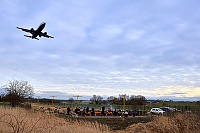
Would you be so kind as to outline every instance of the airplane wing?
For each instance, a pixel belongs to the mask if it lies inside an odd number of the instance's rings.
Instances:
[[[25,29],[20,27],[16,27],[16,28],[21,29],[21,30],[26,32],[33,33],[34,31],[34,29],[32,27],[29,31],[29,29]]]
[[[44,37],[51,38],[55,38],[49,35],[44,35]]]
[[[39,36],[41,37],[41,36],[49,38],[54,38],[54,37],[47,34],[47,32],[42,33],[42,31]]]

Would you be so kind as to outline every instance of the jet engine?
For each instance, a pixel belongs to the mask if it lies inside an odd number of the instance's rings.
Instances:
[[[45,36],[47,35],[47,32],[45,32],[38,35],[40,36],[38,37]]]

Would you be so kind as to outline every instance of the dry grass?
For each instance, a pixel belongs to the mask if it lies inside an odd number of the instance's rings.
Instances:
[[[0,133],[56,133],[62,133],[66,132],[71,133],[109,133],[110,129],[106,125],[102,125],[98,123],[82,122],[84,121],[78,122],[79,121],[70,122],[64,119],[56,117],[53,115],[51,115],[43,113],[35,113],[19,108],[8,108],[0,107]]]
[[[198,115],[193,114],[189,113],[183,114],[180,113],[172,117],[160,116],[155,119],[151,122],[144,124],[140,124],[142,123],[132,125],[127,128],[128,133],[129,132],[136,133],[200,133],[200,116]]]
[[[97,123],[86,122],[82,121],[79,122],[75,120],[75,121],[68,120],[54,116],[53,114],[49,114],[38,112],[36,113],[19,108],[9,108],[1,107],[0,105],[0,133],[56,133],[66,133],[64,132],[71,133],[108,133],[112,132],[121,133],[173,133],[200,133],[200,115],[196,115],[191,113],[179,114],[174,115],[173,117],[159,116],[155,118],[155,119],[148,123],[142,124],[143,123],[134,124],[130,126],[125,130],[121,131],[111,131],[108,126]]]

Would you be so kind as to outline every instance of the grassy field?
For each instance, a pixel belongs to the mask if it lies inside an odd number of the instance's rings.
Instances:
[[[137,133],[137,132],[144,133],[200,133],[200,114],[184,113],[179,113],[175,115],[170,117],[162,116],[160,116],[148,123],[142,124],[140,123],[129,126],[129,127],[125,130],[129,132],[129,131]]]
[[[65,132],[74,133],[116,133],[128,133],[132,132],[139,133],[188,133],[200,133],[200,113],[196,114],[185,112],[187,113],[177,113],[173,115],[169,116],[154,116],[149,117],[145,116],[135,117],[122,118],[116,117],[115,118],[109,117],[100,117],[93,118],[89,117],[77,118],[70,118],[62,113],[63,116],[57,117],[59,115],[46,113],[29,111],[19,108],[14,108],[4,107],[0,106],[0,132],[3,133],[9,132],[12,133],[16,132],[23,133],[23,132],[34,133],[38,132],[43,133],[49,132],[50,133],[61,133]]]
[[[164,106],[173,107],[183,111],[194,110],[199,110],[200,112],[200,105],[197,104],[197,102],[158,102],[160,103],[155,103],[144,105],[146,106],[142,106],[139,108],[144,109],[150,109],[154,107],[162,107]]]
[[[92,123],[91,122],[79,121],[72,121],[65,119],[56,117],[55,115],[48,114],[39,112],[35,113],[19,108],[15,108],[1,107],[0,105],[0,132],[3,133],[24,133],[22,132],[31,133],[66,133],[64,132],[71,133],[109,133],[110,131],[109,127],[107,125],[103,125],[96,122]]]
[[[160,107],[164,106],[173,107],[178,109],[182,111],[187,111],[192,110],[190,111],[200,112],[200,104],[197,104],[197,102],[158,102],[156,103],[148,104],[135,107],[136,106],[130,105],[126,105],[126,109],[131,110],[135,109],[136,108],[141,110],[145,110],[148,111],[152,108],[156,107]],[[102,105],[88,104],[84,104],[80,103],[79,106],[80,107],[86,107],[93,108],[91,107],[101,110],[101,107],[104,106],[106,107],[104,108],[110,108],[111,106],[109,105]],[[55,102],[54,106],[69,106],[74,108],[75,106],[76,108],[76,104],[62,103],[56,104]],[[122,109],[122,105],[112,105],[113,108],[120,109]],[[0,105],[2,105],[6,106],[10,103],[6,102],[0,102]],[[53,106],[50,104],[41,103],[41,104],[37,106],[44,106],[48,105],[49,106]]]

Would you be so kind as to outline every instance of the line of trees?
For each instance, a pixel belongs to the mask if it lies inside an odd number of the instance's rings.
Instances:
[[[128,105],[144,105],[146,102],[146,98],[144,96],[140,95],[131,95],[131,96],[126,98],[125,100],[125,104]],[[110,104],[114,104],[121,105],[123,100],[123,98],[119,97],[118,98],[113,96],[111,96],[107,98],[107,100]]]
[[[16,80],[12,80],[14,81],[10,81],[9,84],[4,86],[3,89],[6,92],[0,96],[0,101],[6,101],[10,103],[13,107],[23,102],[28,99],[32,99],[33,95],[34,95],[33,88],[28,82],[29,81],[25,81],[21,80],[22,81]],[[111,96],[106,99],[108,100],[103,100],[103,97],[99,95],[93,95],[91,99],[90,100],[90,104],[113,104],[122,105],[122,99],[121,97],[117,97]],[[131,95],[131,96],[126,98],[125,100],[125,104],[130,105],[143,105],[146,103],[146,99],[144,96],[140,95],[134,96],[136,95]],[[40,99],[40,102],[50,103],[52,101],[49,99]],[[71,98],[67,101],[73,104],[75,100],[72,98]],[[53,101],[56,102],[56,100]],[[58,100],[57,102],[59,102]]]
[[[122,100],[123,102],[123,98],[119,97],[111,96],[106,99],[108,100],[103,100],[103,97],[99,95],[94,95],[92,96],[94,97],[90,98],[89,103],[92,104],[110,104],[121,105],[123,104]],[[138,106],[147,104],[146,103],[146,98],[144,96],[140,95],[131,95],[130,97],[126,97],[125,102],[126,105],[133,105],[137,107]],[[72,99],[74,98],[69,98],[68,102],[71,103],[73,103],[77,100]]]

